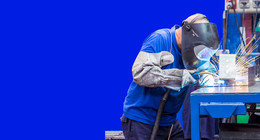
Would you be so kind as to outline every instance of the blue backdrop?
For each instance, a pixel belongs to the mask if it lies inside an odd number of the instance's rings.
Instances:
[[[6,9],[3,13],[4,27],[4,36],[2,39],[6,41],[6,45],[3,46],[10,51],[4,61],[7,77],[3,85],[8,88],[3,94],[7,96],[3,108],[3,125],[4,131],[2,136],[11,139],[99,139],[104,139],[105,135],[105,130],[121,130],[121,125],[120,118],[122,114],[123,101],[127,93],[128,87],[132,80],[131,68],[145,38],[151,33],[158,29],[165,28],[170,28],[176,24],[181,25],[182,20],[195,13],[201,13],[206,15],[211,22],[215,22],[218,27],[220,38],[222,38],[222,18],[224,7],[224,0],[175,0],[155,1],[147,0],[143,1],[127,0],[125,1],[121,0],[101,1],[98,0],[94,1],[43,1],[39,2],[34,1],[12,2],[6,4]]]

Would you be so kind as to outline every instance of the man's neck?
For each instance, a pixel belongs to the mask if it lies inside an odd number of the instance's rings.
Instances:
[[[182,27],[181,27],[177,29],[176,28],[175,33],[176,41],[179,48],[180,49],[181,49],[182,43]]]

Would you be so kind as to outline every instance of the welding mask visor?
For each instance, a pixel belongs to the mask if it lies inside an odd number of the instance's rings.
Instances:
[[[182,58],[184,65],[186,69],[196,69],[210,60],[210,59],[215,53],[218,50],[219,46],[219,39],[216,24],[212,23],[189,23],[185,21],[183,22],[182,35]]]

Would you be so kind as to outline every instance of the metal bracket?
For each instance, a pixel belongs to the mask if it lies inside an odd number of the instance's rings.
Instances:
[[[222,102],[209,102],[211,103],[205,102],[207,103],[201,103],[200,106],[200,115],[209,115],[213,118],[230,118],[232,114],[233,115],[242,115],[246,114],[246,111],[245,104],[240,102],[230,102],[226,103]]]

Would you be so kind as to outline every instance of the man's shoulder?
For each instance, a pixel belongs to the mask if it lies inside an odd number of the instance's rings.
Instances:
[[[164,28],[165,29],[160,29],[155,31],[154,34],[156,34],[160,36],[161,37],[163,38],[161,39],[166,39],[170,38],[171,34],[170,29]]]
[[[171,35],[170,33],[170,29],[160,29],[158,30],[157,30],[148,36],[143,43],[142,48],[141,50],[147,52],[156,52],[156,53],[161,51],[162,50],[167,50],[165,49],[170,47],[167,45],[171,44],[169,43]]]
[[[163,29],[159,29],[154,32],[154,33],[162,35],[166,35],[170,34],[170,29],[164,28]]]

